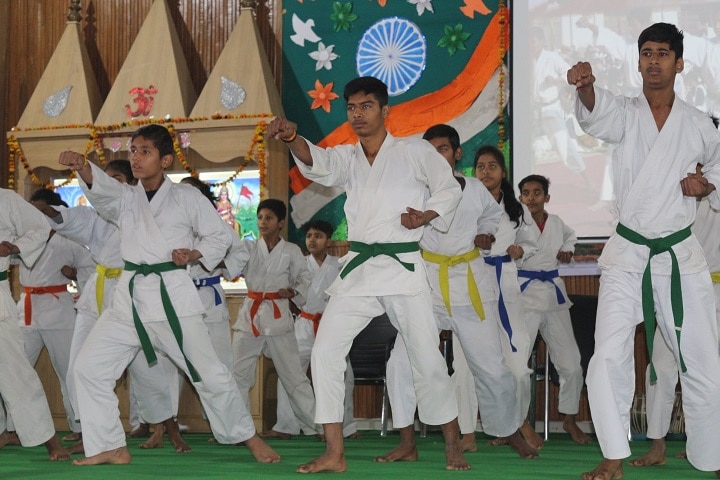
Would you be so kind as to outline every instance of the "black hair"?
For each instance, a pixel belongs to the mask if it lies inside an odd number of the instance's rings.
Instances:
[[[303,225],[302,229],[306,234],[310,229],[314,229],[324,233],[329,240],[331,238],[334,232],[334,228],[329,222],[322,220],[312,220]]]
[[[483,145],[476,151],[474,162],[474,168],[476,168],[479,158],[484,155],[491,155],[498,163],[504,175],[501,180],[500,189],[501,190],[506,212],[511,220],[515,222],[517,228],[523,218],[523,207],[516,197],[513,187],[507,179],[508,173],[504,155],[500,149],[493,145]]]
[[[525,183],[532,182],[536,182],[540,184],[543,189],[545,195],[549,195],[549,189],[550,181],[547,177],[540,175],[534,174],[526,177],[521,180],[518,185],[519,190],[522,192],[522,188]]]
[[[161,157],[168,155],[174,155],[174,148],[173,139],[169,131],[163,125],[153,124],[146,125],[136,130],[131,137],[131,141],[135,140],[138,137],[142,137],[152,142],[154,146],[158,149]]]
[[[710,117],[715,127],[718,128],[720,127],[720,118],[716,117],[718,116],[710,115]]]
[[[42,188],[37,190],[32,194],[30,198],[30,202],[39,201],[51,206],[61,206],[68,207],[68,203],[64,202],[58,193],[50,189],[46,188]]]
[[[345,85],[344,92],[344,98],[347,103],[349,97],[358,93],[363,93],[374,96],[381,108],[388,104],[388,89],[386,84],[377,78],[369,76],[355,78]]]
[[[678,30],[675,25],[666,23],[655,23],[641,32],[638,38],[638,51],[641,51],[643,45],[647,42],[668,43],[670,50],[675,52],[676,56],[676,60],[683,57],[683,40],[684,36],[682,31]]]
[[[422,138],[427,141],[437,138],[448,138],[448,139],[453,150],[455,153],[461,145],[459,134],[454,127],[444,124],[437,124],[427,129]]]
[[[285,220],[287,212],[287,208],[284,202],[280,200],[276,199],[266,199],[261,201],[258,205],[257,210],[257,214],[263,209],[269,209],[277,216],[278,220]]]
[[[114,170],[120,173],[125,176],[129,184],[134,184],[136,179],[135,179],[130,162],[124,159],[118,159],[110,161],[106,164],[105,169],[106,173],[109,170]]]
[[[217,199],[213,193],[211,187],[206,183],[193,176],[188,176],[181,179],[181,183],[189,184],[199,190],[203,196],[204,196],[212,203],[213,207],[216,207],[216,201]]]

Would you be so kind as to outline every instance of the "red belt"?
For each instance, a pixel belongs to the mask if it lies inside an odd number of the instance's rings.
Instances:
[[[60,299],[56,293],[60,293],[67,292],[67,285],[55,285],[53,286],[29,287],[24,287],[25,298],[24,303],[25,314],[24,321],[26,326],[31,325],[32,313],[32,304],[31,295],[52,294],[56,299]]]
[[[275,301],[282,298],[278,292],[268,292],[248,291],[247,294],[248,298],[253,300],[250,310],[251,327],[253,333],[256,337],[260,335],[260,333],[255,324],[254,320],[261,303],[265,300],[269,300],[272,301],[274,312],[274,318],[278,319],[282,317],[280,310]]]
[[[314,313],[316,314],[311,314],[303,310],[300,312],[300,316],[312,322],[313,324],[313,331],[316,336],[319,327],[319,323],[322,316],[322,312]]]

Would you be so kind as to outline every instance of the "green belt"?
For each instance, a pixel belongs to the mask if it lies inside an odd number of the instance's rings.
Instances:
[[[382,243],[367,244],[351,240],[349,248],[350,251],[358,253],[345,267],[340,274],[340,278],[344,278],[349,273],[363,263],[373,257],[380,255],[387,255],[394,259],[409,271],[414,272],[414,264],[400,261],[396,254],[420,251],[419,242]]]
[[[3,281],[8,279],[8,271],[0,271],[0,281]]]
[[[164,309],[169,323],[184,358],[193,382],[199,382],[201,379],[194,367],[185,355],[183,348],[183,335],[181,326],[167,290],[161,273],[175,270],[184,269],[185,267],[176,265],[172,262],[167,262],[155,264],[136,264],[126,261],[124,269],[131,272],[135,272],[129,283],[129,288],[132,304],[132,310],[134,323],[139,337],[143,352],[147,360],[148,364],[152,365],[157,362],[157,358],[146,330],[140,319],[135,306],[133,297],[134,285],[134,280],[137,275],[146,275],[157,274],[160,278],[160,293]]]
[[[689,226],[665,237],[653,239],[648,239],[621,224],[617,224],[616,231],[619,235],[632,243],[649,247],[650,251],[648,261],[642,277],[642,307],[646,333],[646,337],[650,360],[650,378],[652,383],[656,383],[657,377],[652,361],[653,341],[656,325],[656,319],[655,315],[651,273],[651,259],[658,254],[668,252],[671,257],[671,303],[678,345],[680,349],[680,339],[684,313],[682,301],[682,294],[678,262],[672,247],[691,236],[691,230]],[[687,370],[680,351],[678,351],[682,373]]]

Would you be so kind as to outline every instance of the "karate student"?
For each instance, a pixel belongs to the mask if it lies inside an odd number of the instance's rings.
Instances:
[[[0,390],[6,409],[13,419],[17,435],[22,445],[27,447],[45,444],[48,451],[50,460],[68,460],[69,456],[56,435],[49,407],[39,377],[25,355],[22,334],[17,324],[17,309],[10,290],[8,272],[10,256],[15,255],[27,266],[32,266],[44,250],[50,231],[48,223],[40,212],[11,190],[0,189],[0,301],[2,305],[0,311]],[[13,435],[4,430],[0,435],[0,449],[12,441]]]
[[[284,140],[288,145],[301,172],[307,178],[326,186],[343,186],[348,194],[345,207],[350,245],[347,261],[340,275],[328,290],[330,296],[312,352],[311,365],[316,396],[316,422],[323,424],[326,440],[326,453],[297,469],[302,473],[347,470],[342,432],[345,360],[355,336],[375,317],[385,312],[408,346],[421,418],[427,424],[442,425],[446,443],[447,469],[466,471],[469,467],[462,454],[459,437],[455,399],[446,393],[452,388],[444,359],[438,349],[437,329],[432,313],[432,298],[418,244],[426,223],[446,232],[462,192],[450,168],[426,141],[393,137],[385,128],[385,119],[390,112],[386,85],[374,77],[361,77],[348,82],[344,92],[348,122],[360,142],[324,149],[313,145],[297,134],[297,130],[283,118],[274,119],[268,126],[268,137]]]
[[[341,268],[338,257],[327,254],[334,228],[331,224],[323,220],[313,220],[304,225],[306,247],[309,253],[306,257],[308,268],[312,276],[312,281],[308,289],[306,301],[295,320],[294,331],[300,355],[300,364],[302,371],[306,372],[310,364],[312,346],[329,296],[326,291],[340,272]],[[290,439],[292,435],[298,435],[301,431],[306,435],[316,435],[314,424],[309,426],[300,424],[292,409],[289,397],[280,380],[277,381],[277,421],[271,430],[259,434],[263,437],[268,438]],[[348,363],[345,375],[345,410],[343,420],[343,437],[360,438],[354,418],[354,405],[353,401],[354,383],[353,371],[348,358]]]
[[[23,335],[25,352],[31,364],[35,366],[44,346],[46,348],[52,366],[58,378],[68,425],[75,435],[68,440],[78,440],[81,429],[76,419],[77,415],[71,401],[71,393],[66,380],[68,376],[72,338],[74,333],[76,312],[73,298],[67,288],[71,280],[63,273],[69,268],[83,270],[86,266],[94,264],[89,252],[85,247],[51,230],[50,236],[43,251],[32,267],[20,263],[20,283],[24,287],[18,303],[19,322]],[[58,194],[48,189],[39,189],[31,195],[30,202],[39,210],[49,207],[68,208]],[[78,281],[78,286],[84,286],[83,282]]]
[[[677,98],[673,91],[674,78],[683,70],[683,36],[673,24],[657,23],[641,32],[638,41],[639,59],[638,68],[643,78],[643,94],[634,98],[615,96],[594,85],[595,78],[590,63],[580,62],[568,70],[567,79],[577,90],[576,111],[580,125],[587,133],[615,145],[613,164],[617,228],[604,247],[599,263],[602,269],[595,336],[595,352],[590,362],[587,375],[588,392],[594,427],[605,459],[595,469],[582,475],[587,480],[604,480],[622,477],[622,459],[631,455],[627,436],[634,388],[633,357],[635,326],[644,319],[647,332],[654,332],[656,322],[665,340],[681,363],[681,380],[686,427],[688,460],[699,470],[716,471],[720,469],[720,376],[720,359],[713,287],[702,248],[690,229],[696,215],[695,196],[708,195],[720,181],[720,136],[709,117]],[[703,165],[703,177],[693,176],[697,163]]]
[[[494,273],[486,268],[476,243],[480,243],[485,250],[489,248],[503,212],[498,204],[477,178],[455,177],[462,190],[462,197],[448,231],[443,233],[425,225],[420,245],[432,291],[433,311],[438,330],[449,330],[453,332],[453,346],[459,342],[472,375],[484,431],[490,435],[503,438],[524,458],[536,458],[537,452],[526,443],[519,431],[523,418],[516,407],[515,384],[512,374],[503,359],[497,316],[497,299],[498,291]],[[402,338],[398,337],[388,362],[388,380],[394,427],[400,428],[401,444],[386,455],[376,458],[376,461],[418,460],[413,433],[416,398],[412,386],[413,375],[406,346]],[[459,137],[455,129],[446,125],[435,125],[426,131],[423,138],[429,141],[444,158],[437,158],[438,163],[444,161],[453,169],[461,154]]]
[[[517,263],[532,256],[538,248],[533,219],[527,208],[518,201],[513,188],[507,178],[508,174],[504,154],[496,147],[492,145],[480,146],[475,155],[474,172],[503,210],[503,214],[490,250],[483,258],[488,268],[492,269],[499,287],[498,316],[502,330],[501,343],[504,358],[515,379],[518,410],[524,420],[520,431],[530,446],[537,449],[542,447],[543,439],[526,420],[531,399],[531,376],[534,372],[528,366],[528,359],[535,342],[535,337],[528,334],[525,316],[525,310],[522,304]],[[504,443],[504,439],[494,439],[489,444],[496,445]]]
[[[112,305],[103,312],[79,353],[74,371],[87,458],[76,460],[74,464],[127,463],[131,460],[120,420],[116,413],[118,401],[112,389],[123,371],[139,351],[153,364],[156,349],[165,354],[192,378],[209,418],[215,437],[222,443],[233,444],[244,442],[259,462],[278,462],[280,457],[256,435],[252,419],[231,375],[219,361],[212,347],[202,316],[205,310],[186,269],[186,264],[199,262],[210,270],[223,258],[231,242],[231,237],[217,214],[196,189],[171,182],[164,172],[174,161],[172,137],[163,126],[152,124],[137,129],[131,139],[131,162],[135,177],[141,181],[135,187],[118,183],[81,155],[73,152],[62,152],[59,162],[77,172],[85,195],[103,217],[118,222],[125,268],[119,279]]]
[[[282,239],[281,233],[286,217],[286,206],[281,200],[267,199],[260,202],[257,208],[257,222],[261,237],[258,241],[244,240],[251,255],[244,271],[249,296],[241,308],[233,327],[234,334],[232,339],[234,363],[233,372],[243,397],[248,401],[248,392],[255,382],[257,360],[265,348],[271,356],[279,378],[287,391],[292,409],[302,425],[314,431],[315,397],[305,369],[301,367],[300,356],[293,326],[294,320],[289,308],[289,299],[295,299],[300,306],[304,303],[312,278],[305,259],[299,247]]]
[[[664,465],[666,460],[666,451],[665,438],[670,428],[680,367],[672,351],[663,339],[659,329],[654,333],[652,364],[656,373],[657,380],[653,382],[650,377],[650,365],[646,370],[646,384],[647,438],[652,439],[652,445],[647,453],[629,462],[632,466],[641,466]],[[711,274],[715,297],[716,317],[720,329],[720,243],[717,236],[720,231],[720,211],[712,206],[720,207],[720,195],[714,190],[710,195],[699,201],[696,217],[691,229],[703,248]]]
[[[521,286],[521,298],[525,311],[525,322],[528,338],[533,339],[540,332],[560,377],[560,389],[558,401],[558,411],[564,415],[563,428],[577,444],[587,444],[592,441],[579,427],[576,422],[583,382],[580,352],[574,336],[569,310],[572,304],[568,298],[563,280],[558,276],[558,263],[571,263],[576,240],[575,232],[557,216],[546,212],[545,205],[550,199],[548,178],[538,175],[531,175],[519,181],[520,200],[528,209],[535,223],[532,229],[539,249],[533,255],[523,260],[519,266],[518,275]],[[529,359],[533,343],[528,341],[522,354]]]

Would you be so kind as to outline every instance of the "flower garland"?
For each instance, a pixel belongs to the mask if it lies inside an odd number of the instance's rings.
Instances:
[[[227,115],[215,114],[210,117],[173,118],[167,117],[160,119],[150,119],[134,120],[106,126],[99,126],[91,124],[73,124],[62,126],[48,126],[23,128],[13,127],[10,131],[31,131],[88,128],[90,133],[85,152],[86,156],[94,151],[98,158],[98,164],[105,166],[106,160],[101,135],[111,133],[129,127],[138,127],[154,123],[166,125],[173,138],[174,150],[178,160],[189,174],[195,177],[199,177],[199,172],[190,166],[177,140],[174,124],[206,121],[210,119],[215,120],[244,119],[259,118],[263,119],[273,117],[271,113]],[[9,152],[9,172],[8,187],[15,189],[15,182],[14,175],[16,167],[16,159],[21,162],[33,184],[40,187],[55,189],[69,184],[76,177],[73,171],[61,185],[55,186],[42,182],[30,166],[17,139],[11,135],[7,141]],[[254,134],[249,148],[247,158],[255,158],[259,168],[261,192],[261,199],[263,198],[265,182],[265,133],[267,126],[265,120],[261,120],[255,128]],[[234,174],[221,184],[226,184],[233,180],[247,166],[247,161],[238,168]]]
[[[265,160],[266,156],[265,150],[266,144],[266,139],[267,123],[262,119],[255,127],[251,142],[244,160],[231,176],[222,182],[217,182],[212,185],[215,187],[222,187],[233,181],[237,176],[249,164],[250,159],[254,159],[258,166],[260,189],[260,200],[266,199],[266,164]]]
[[[504,108],[505,100],[505,72],[504,65],[507,48],[506,42],[508,30],[507,13],[506,4],[505,0],[499,0],[498,7],[500,31],[499,46],[499,65],[500,71],[498,77],[498,83],[499,87],[498,94],[498,148],[502,151],[504,151],[506,140]]]

